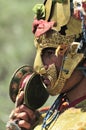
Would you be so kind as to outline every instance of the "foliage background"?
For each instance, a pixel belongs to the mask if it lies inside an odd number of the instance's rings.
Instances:
[[[6,130],[5,125],[8,119],[10,113],[14,105],[10,99],[9,96],[9,85],[12,75],[16,69],[23,65],[27,64],[32,65],[33,63],[35,52],[34,44],[33,43],[32,24],[33,19],[34,15],[32,9],[36,3],[39,3],[43,1],[41,0],[31,0],[33,1],[27,0],[0,0],[0,130]]]
[[[33,42],[34,44],[34,40],[32,32],[32,24],[34,16],[32,9],[36,3],[41,3],[44,1],[42,0],[31,0],[33,1],[27,0],[0,0],[0,130],[4,130],[6,129],[5,127],[7,120],[8,122],[10,112],[14,107],[14,105],[10,99],[9,94],[9,85],[13,74],[15,70],[19,68],[21,66],[26,64],[31,65],[33,65],[35,55],[36,51]],[[50,97],[47,103],[47,105],[55,99],[51,97]]]

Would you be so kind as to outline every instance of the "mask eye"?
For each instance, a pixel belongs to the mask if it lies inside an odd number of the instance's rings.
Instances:
[[[42,55],[49,55],[49,56],[53,54],[55,54],[55,48],[45,48],[42,52],[41,56]]]
[[[47,53],[49,55],[55,54],[55,51],[53,50],[48,50]]]

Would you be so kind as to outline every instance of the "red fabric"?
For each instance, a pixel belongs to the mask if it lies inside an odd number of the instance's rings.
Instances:
[[[59,110],[62,111],[66,110],[67,108],[74,107],[82,101],[86,99],[86,94],[85,96],[81,97],[70,103],[65,100],[64,99],[63,103],[61,103]]]
[[[54,26],[55,22],[51,21],[52,22],[47,22],[47,21],[40,19],[42,20],[39,20],[35,19],[33,23],[32,33],[33,32],[34,33],[36,37],[38,37],[43,34],[49,30]]]
[[[75,18],[80,20],[81,19],[80,15],[80,11],[79,10],[75,10],[73,15]]]
[[[81,97],[78,99],[69,104],[69,107],[75,107],[75,105],[79,104],[79,103],[85,99],[86,99],[86,96],[82,96],[84,97]]]
[[[82,2],[82,6],[86,12],[86,2]]]
[[[85,12],[86,14],[86,2],[82,2],[82,9],[83,10],[78,10],[78,7],[75,11],[74,9],[74,17],[80,20],[81,20],[80,13],[80,11]],[[86,16],[85,15],[85,17],[86,17]]]

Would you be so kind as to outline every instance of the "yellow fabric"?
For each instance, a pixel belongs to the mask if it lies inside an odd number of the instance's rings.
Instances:
[[[84,111],[85,109],[84,108],[86,108],[86,100],[84,101],[83,101],[78,105],[80,106],[76,105],[78,106],[76,107],[80,107],[82,105],[82,109],[81,107],[81,110],[80,108],[71,108],[62,113],[59,117],[59,118],[54,121],[47,130],[86,130],[86,111],[84,113],[82,110],[83,107]],[[34,130],[41,130],[41,129],[43,118],[45,115],[42,115],[42,117],[38,126],[36,126]],[[82,103],[83,104],[84,104],[83,106]]]
[[[58,25],[54,28],[58,31],[59,31],[61,27],[65,25],[69,22],[70,16],[70,0],[67,1],[69,2],[65,3],[58,3],[58,1],[55,5],[53,13],[51,20],[51,21],[55,21],[57,24]]]
[[[52,14],[50,20],[51,21],[55,21],[56,22],[56,26],[52,28],[55,30],[60,31],[61,27],[65,25],[67,25],[66,35],[71,35],[76,34],[76,35],[80,33],[81,33],[81,21],[77,19],[75,19],[72,15],[71,17],[70,10],[70,0],[66,0],[68,1],[64,3],[60,3],[56,2],[56,5],[55,3],[54,7],[52,11]],[[46,18],[45,18],[47,21],[50,15],[52,3],[52,0],[47,0],[45,6],[46,14]]]
[[[55,6],[54,4],[54,9],[52,11],[52,16],[50,20],[50,21],[54,21],[58,24],[57,25],[54,29],[56,29],[58,32],[60,30],[61,26],[63,26],[68,23],[68,22],[70,18],[70,0],[66,0],[68,1],[64,3],[60,3],[56,2]],[[46,19],[47,21],[50,15],[51,7],[52,3],[50,2],[53,0],[47,0],[46,5],[45,3],[46,13]]]
[[[76,35],[81,33],[82,29],[81,28],[81,21],[76,19],[75,18],[71,16],[70,20],[67,25],[66,35],[67,33],[67,35],[71,35],[76,34]]]
[[[46,14],[45,19],[48,20],[50,15],[52,3],[52,0],[47,0],[45,6],[45,10]]]

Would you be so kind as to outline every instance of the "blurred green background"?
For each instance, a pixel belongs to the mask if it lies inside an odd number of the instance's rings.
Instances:
[[[0,130],[4,130],[6,129],[5,127],[7,120],[8,122],[10,112],[14,107],[14,105],[9,96],[9,86],[12,76],[16,69],[17,69],[23,65],[27,64],[29,65],[33,65],[34,60],[36,51],[34,45],[34,37],[32,33],[32,24],[34,16],[34,12],[32,10],[35,4],[37,3],[41,3],[44,1],[42,0],[31,0],[33,1],[27,0],[0,0]],[[52,97],[51,96],[45,105],[47,105],[55,99],[56,97],[52,99]]]
[[[23,65],[27,64],[32,65],[34,60],[35,52],[34,44],[33,40],[32,27],[32,23],[34,15],[32,9],[36,3],[40,3],[43,1],[41,0],[4,0],[0,0],[0,130],[6,130],[5,125],[8,120],[9,115],[12,109],[13,107],[14,109],[14,105],[12,102],[9,97],[9,85],[12,75],[16,69]]]

